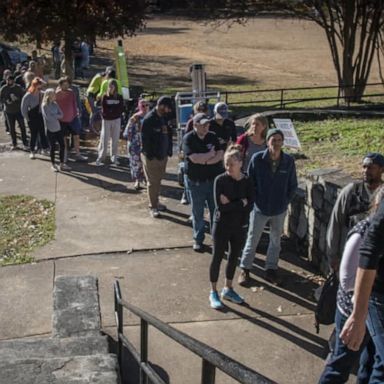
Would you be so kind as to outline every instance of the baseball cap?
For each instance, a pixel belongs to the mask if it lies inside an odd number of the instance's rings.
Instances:
[[[202,125],[208,122],[209,122],[209,120],[208,116],[203,113],[197,113],[193,118],[193,123],[196,124],[200,124]]]
[[[384,156],[379,153],[368,153],[364,156],[363,161],[363,165],[367,165],[376,164],[380,166],[380,167],[384,167]]]
[[[214,113],[224,119],[228,117],[228,108],[227,104],[223,102],[218,102],[220,103],[216,103],[214,107]]]
[[[269,129],[266,135],[266,140],[268,141],[271,136],[272,138],[272,136],[277,134],[281,135],[284,141],[284,136],[283,132],[279,129],[275,128],[272,129]]]
[[[157,101],[157,106],[163,105],[168,107],[171,108],[172,108],[172,99],[168,96],[161,96]]]

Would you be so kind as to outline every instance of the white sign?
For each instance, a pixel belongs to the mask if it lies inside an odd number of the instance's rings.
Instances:
[[[301,149],[301,145],[298,138],[293,124],[291,119],[279,119],[275,118],[277,119],[273,119],[274,124],[276,128],[280,129],[283,132],[284,136],[284,146],[289,148],[300,149]]]

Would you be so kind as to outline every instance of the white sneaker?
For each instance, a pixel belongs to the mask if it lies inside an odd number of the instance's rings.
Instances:
[[[88,160],[88,157],[86,157],[80,154],[78,154],[75,156],[75,160],[80,162],[84,162]]]
[[[102,166],[105,164],[99,159],[97,159],[95,165],[98,166]]]
[[[32,151],[29,156],[30,159],[36,159],[35,155]]]
[[[160,217],[160,213],[158,209],[154,208],[152,208],[151,207],[150,212],[151,217],[155,218],[159,218]]]
[[[71,171],[69,170],[73,169],[66,164],[64,163],[60,165],[60,170],[63,171]]]
[[[117,166],[121,164],[120,163],[117,156],[112,156],[111,161],[113,164]]]
[[[53,164],[51,167],[51,170],[54,172],[58,172],[59,170],[57,166],[58,165]]]

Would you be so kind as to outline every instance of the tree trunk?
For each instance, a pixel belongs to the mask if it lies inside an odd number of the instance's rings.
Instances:
[[[351,66],[352,65],[346,65],[346,63],[343,63],[343,69],[341,81],[339,84],[341,92],[341,94],[344,98],[345,102],[348,103],[354,101],[355,101],[355,90],[354,83],[353,70]]]
[[[73,40],[71,36],[65,36],[64,42],[65,42],[64,50],[65,70],[65,75],[71,78],[72,80],[74,77],[74,70],[73,61],[72,48]]]

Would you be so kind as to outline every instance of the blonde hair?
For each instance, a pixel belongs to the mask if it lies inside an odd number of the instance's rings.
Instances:
[[[372,215],[375,214],[384,198],[384,184],[379,187],[378,187],[374,193],[374,195],[371,202],[370,207],[369,213]]]
[[[266,117],[262,114],[261,113],[257,113],[250,116],[245,124],[246,130],[247,128],[246,133],[248,136],[253,135],[252,123],[255,121],[259,121],[265,128],[262,134],[262,137],[265,139],[268,128],[268,121]]]
[[[227,148],[224,154],[224,163],[226,163],[228,159],[232,158],[238,161],[243,161],[243,157],[242,146],[238,144],[230,144]]]
[[[201,100],[197,102],[193,105],[193,110],[194,114],[196,114],[200,112],[204,113],[208,113],[208,105],[205,101]]]
[[[51,103],[50,96],[55,94],[55,90],[52,88],[48,88],[44,93],[44,95],[42,101],[42,105],[44,106]]]

